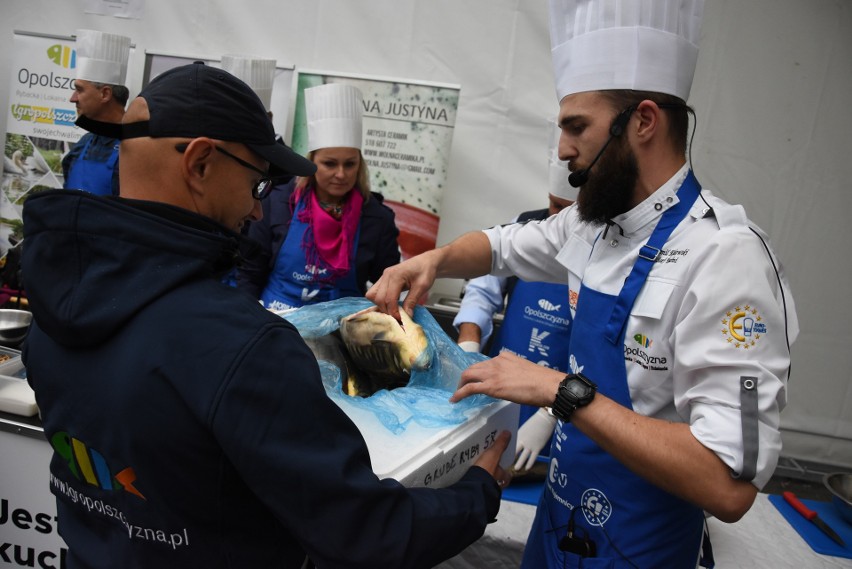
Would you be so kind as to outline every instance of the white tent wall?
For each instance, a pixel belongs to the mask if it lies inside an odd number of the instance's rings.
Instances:
[[[847,293],[852,277],[852,259],[846,242],[845,217],[852,209],[852,161],[844,155],[852,146],[852,112],[848,104],[852,84],[852,2],[841,0],[707,0],[697,71],[690,101],[699,115],[692,157],[699,180],[724,198],[744,205],[752,219],[769,234],[792,284],[801,327],[782,424],[786,457],[852,467],[852,330],[852,304]],[[546,202],[546,155],[549,133],[545,122],[557,109],[550,64],[546,0],[248,0],[241,2],[214,0],[145,0],[142,19],[125,19],[84,13],[87,2],[63,0],[0,0],[0,130],[5,133],[14,30],[68,36],[78,28],[91,28],[129,35],[137,48],[129,74],[133,96],[141,87],[145,51],[215,59],[226,53],[249,53],[278,59],[279,64],[310,69],[456,84],[462,86],[447,183],[443,198],[438,244],[444,244],[466,231],[505,222],[522,210],[543,207]],[[462,282],[441,279],[433,290],[446,295],[458,296]]]

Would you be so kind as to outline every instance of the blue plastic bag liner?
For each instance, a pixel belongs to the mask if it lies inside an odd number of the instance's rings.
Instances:
[[[416,305],[413,320],[422,327],[428,340],[430,364],[427,370],[413,370],[407,386],[391,390],[381,390],[367,398],[348,396],[343,390],[342,371],[332,362],[318,359],[323,382],[329,396],[351,416],[355,414],[371,413],[381,425],[394,434],[400,434],[413,424],[426,429],[451,427],[463,423],[484,406],[495,403],[496,399],[483,395],[474,395],[454,404],[447,401],[458,385],[462,371],[474,363],[487,359],[485,355],[465,352],[450,338],[426,308]],[[280,314],[297,328],[304,339],[320,338],[337,330],[342,318],[373,306],[373,302],[361,297],[349,297],[306,306]]]

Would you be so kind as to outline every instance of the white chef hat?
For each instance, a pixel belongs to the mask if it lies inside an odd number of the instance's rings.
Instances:
[[[693,79],[698,52],[698,43],[704,0],[549,0],[552,56],[558,99],[574,93],[599,90],[628,89],[665,93],[687,100]]]
[[[276,63],[275,59],[262,58],[249,55],[227,54],[222,56],[221,63],[222,68],[247,84],[256,93],[263,103],[266,110],[270,110]]]
[[[75,42],[77,79],[112,85],[125,85],[131,40],[126,36],[85,29],[78,29]]]
[[[308,150],[311,151],[322,148],[339,147],[362,148],[362,127],[363,97],[359,89],[351,85],[339,83],[330,83],[310,88],[304,90],[308,136]]]
[[[558,158],[558,144],[561,133],[561,129],[555,119],[550,122],[551,128],[551,138],[548,150],[548,194],[565,200],[576,201],[579,192],[579,188],[575,188],[569,183],[568,179],[571,173],[568,167],[568,161],[563,161]]]

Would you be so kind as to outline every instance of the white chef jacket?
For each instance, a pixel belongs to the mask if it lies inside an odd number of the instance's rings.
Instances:
[[[674,230],[653,267],[631,311],[624,340],[624,362],[633,409],[642,415],[689,424],[694,437],[714,452],[738,475],[755,470],[753,484],[761,489],[774,472],[781,449],[780,412],[786,404],[786,387],[790,362],[789,348],[799,331],[792,294],[777,258],[770,252],[767,237],[747,220],[743,208],[727,204],[704,189],[687,217]],[[689,170],[686,165],[638,206],[614,219],[612,227],[581,222],[575,205],[543,221],[485,229],[492,248],[492,275],[516,275],[525,280],[567,281],[572,315],[576,310],[581,284],[605,294],[617,295],[644,245],[664,212],[678,202],[677,191]],[[742,419],[741,378],[756,378],[758,446],[756,460],[744,442]]]
[[[508,278],[504,276],[495,276],[490,274],[471,279],[464,288],[464,296],[452,325],[458,330],[462,323],[472,323],[480,327],[480,346],[485,346],[493,331],[493,316],[504,309]],[[517,215],[510,223],[516,223],[518,219]]]

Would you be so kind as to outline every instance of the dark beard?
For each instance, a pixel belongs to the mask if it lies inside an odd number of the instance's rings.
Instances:
[[[612,141],[590,173],[588,181],[582,186],[578,195],[578,210],[580,219],[586,222],[605,223],[630,209],[638,176],[638,166],[635,155],[630,148],[625,137],[621,137]]]

